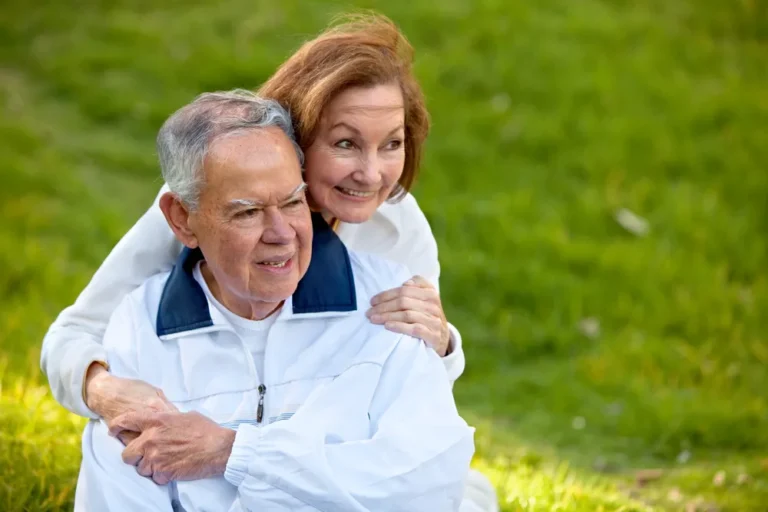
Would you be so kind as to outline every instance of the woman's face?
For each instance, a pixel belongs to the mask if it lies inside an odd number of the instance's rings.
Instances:
[[[405,159],[404,134],[404,105],[400,87],[396,85],[379,85],[370,87],[351,87],[338,94],[324,109],[315,140],[305,151],[305,180],[308,185],[313,207],[344,222],[359,223],[367,221],[391,193],[403,171]]]

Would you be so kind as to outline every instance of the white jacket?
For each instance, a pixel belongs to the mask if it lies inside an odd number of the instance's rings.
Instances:
[[[311,265],[294,296],[286,301],[269,331],[262,377],[258,374],[250,352],[226,318],[209,301],[191,272],[202,254],[185,249],[173,271],[153,277],[123,299],[111,318],[103,340],[107,358],[115,375],[143,380],[160,388],[181,411],[198,411],[222,425],[238,430],[224,477],[158,486],[121,461],[121,442],[108,436],[103,420],[90,421],[83,438],[83,460],[74,510],[127,511],[193,511],[437,511],[458,510],[473,450],[473,431],[458,415],[440,357],[422,343],[369,323],[364,314],[371,297],[382,289],[391,288],[411,276],[405,268],[370,255],[349,252],[321,218],[316,222]],[[259,399],[263,398],[263,421],[258,421]]]
[[[84,378],[87,369],[93,361],[105,361],[106,355],[101,342],[109,317],[125,295],[135,289],[151,276],[170,270],[182,248],[170,229],[159,207],[159,196],[169,189],[164,185],[152,206],[116,245],[72,306],[63,310],[50,328],[44,339],[41,357],[41,366],[48,379],[54,396],[64,407],[78,415],[93,418],[98,416],[87,407],[83,398]],[[421,275],[438,287],[440,269],[437,257],[437,246],[426,218],[410,193],[399,203],[382,205],[368,222],[356,225],[341,224],[338,235],[353,250],[374,253],[386,259],[405,265],[411,273]],[[452,352],[442,359],[452,383],[462,374],[465,364],[460,335],[450,324]]]

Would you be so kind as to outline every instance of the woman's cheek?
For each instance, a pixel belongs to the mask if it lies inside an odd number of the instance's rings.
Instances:
[[[387,186],[393,187],[403,174],[405,160],[404,155],[397,158],[393,158],[392,161],[387,163],[385,172],[386,176],[386,182]]]

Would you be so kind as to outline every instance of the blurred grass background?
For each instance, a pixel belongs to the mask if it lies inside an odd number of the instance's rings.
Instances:
[[[448,317],[463,331],[468,367],[454,389],[464,416],[478,426],[476,466],[493,478],[506,511],[768,510],[768,7],[764,0],[486,0],[314,2],[254,0],[87,0],[10,2],[0,1],[0,470],[0,510],[71,510],[78,464],[81,421],[54,404],[37,367],[42,336],[59,310],[72,302],[111,247],[150,203],[160,185],[153,140],[164,118],[199,92],[237,87],[255,88],[304,40],[319,32],[337,13],[372,7],[394,18],[416,46],[418,71],[435,122],[416,195],[431,222],[441,250],[443,295]],[[644,224],[616,222],[621,208],[643,217]],[[636,473],[654,467],[661,473]]]

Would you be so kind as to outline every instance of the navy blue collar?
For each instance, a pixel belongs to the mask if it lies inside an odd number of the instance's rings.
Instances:
[[[293,296],[293,313],[298,314],[331,312],[346,312],[356,310],[356,294],[349,254],[346,247],[336,234],[318,213],[312,213],[313,231],[312,256],[307,272],[301,280]],[[165,285],[159,304],[156,327],[158,337],[205,327],[213,325],[205,293],[193,276],[193,271],[197,263],[204,258],[200,249],[183,249]]]

